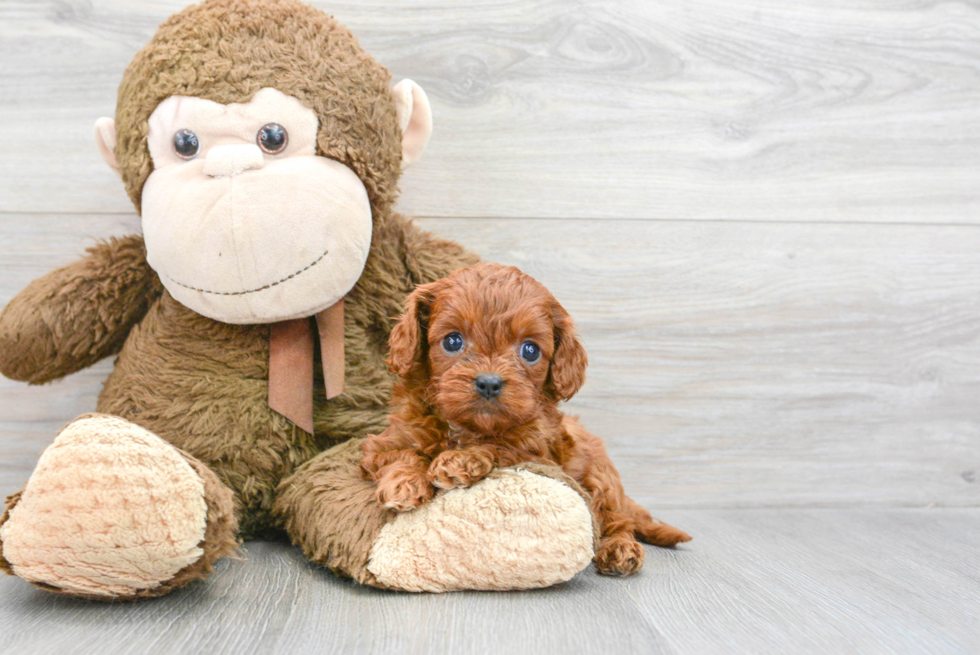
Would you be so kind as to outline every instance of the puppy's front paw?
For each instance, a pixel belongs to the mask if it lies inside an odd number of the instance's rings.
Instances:
[[[387,508],[402,512],[410,510],[423,504],[433,496],[434,490],[423,471],[413,467],[396,465],[389,466],[377,483],[376,499]]]
[[[434,486],[444,489],[451,489],[459,487],[468,487],[486,477],[493,468],[494,463],[491,454],[477,450],[448,450],[439,454],[432,462],[428,470],[428,477]]]
[[[627,576],[638,572],[642,567],[644,561],[645,553],[643,546],[631,536],[625,535],[616,535],[602,540],[593,561],[599,574],[617,576]]]

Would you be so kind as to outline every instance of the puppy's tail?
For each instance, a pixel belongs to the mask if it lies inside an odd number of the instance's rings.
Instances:
[[[691,541],[691,536],[682,530],[653,518],[648,511],[643,508],[630,498],[626,496],[624,509],[636,523],[635,535],[639,540],[649,544],[664,547],[673,547],[678,543]]]

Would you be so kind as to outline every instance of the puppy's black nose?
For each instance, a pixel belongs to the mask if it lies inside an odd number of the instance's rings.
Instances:
[[[498,374],[482,373],[475,377],[474,384],[478,393],[488,400],[494,398],[500,394],[504,383],[503,379]]]

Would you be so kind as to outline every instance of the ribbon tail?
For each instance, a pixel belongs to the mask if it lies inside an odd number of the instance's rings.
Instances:
[[[282,415],[309,434],[313,434],[313,367],[314,341],[309,319],[305,318],[274,323],[270,326],[269,390],[268,401],[270,408]]]
[[[316,316],[320,342],[321,356],[327,399],[331,399],[341,394],[344,390],[345,374],[344,325],[344,302],[343,298],[332,306],[320,312]]]

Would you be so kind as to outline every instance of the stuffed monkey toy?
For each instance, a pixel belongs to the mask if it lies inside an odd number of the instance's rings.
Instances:
[[[530,466],[497,471],[475,488],[448,492],[417,511],[399,514],[382,508],[358,468],[363,437],[384,430],[393,378],[384,365],[390,332],[411,289],[478,261],[461,246],[426,233],[393,211],[400,171],[420,156],[430,135],[431,115],[425,93],[411,80],[390,87],[390,75],[330,16],[296,0],[209,0],[170,17],[128,66],[119,89],[115,118],[96,122],[96,142],[104,160],[118,172],[142,220],[142,235],[111,239],[90,249],[85,257],[32,282],[0,314],[0,373],[36,385],[66,376],[110,355],[119,354],[93,412],[70,422],[47,448],[23,490],[10,496],[0,524],[0,569],[52,592],[103,600],[157,597],[208,575],[218,558],[234,553],[243,539],[286,535],[311,560],[367,585],[405,590],[510,589],[546,586],[569,579],[592,560],[596,530],[581,488],[556,468]]]

